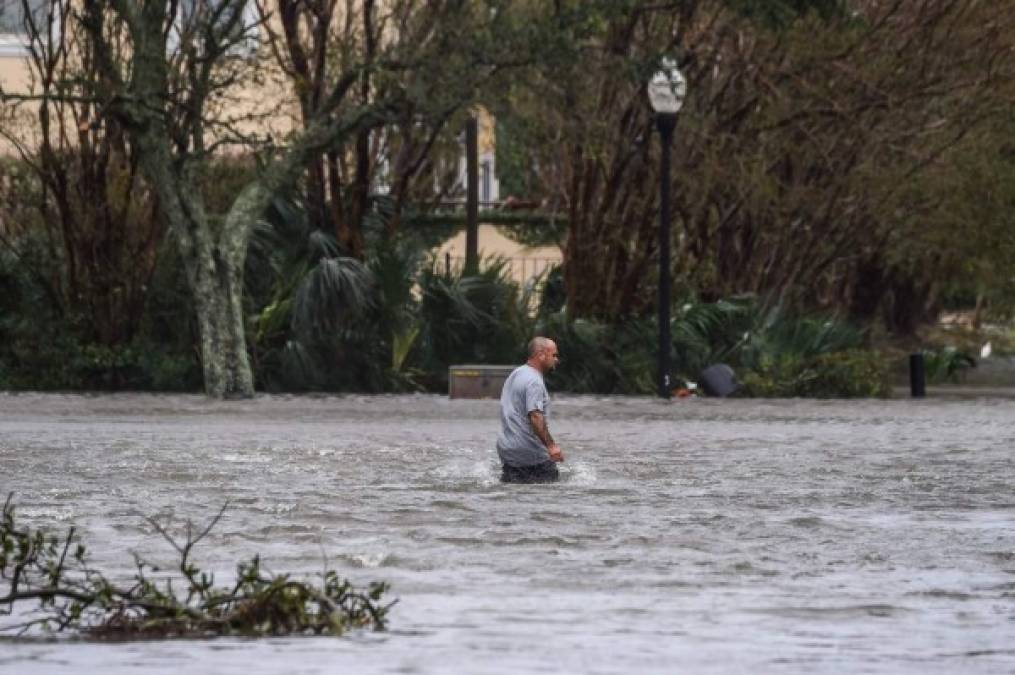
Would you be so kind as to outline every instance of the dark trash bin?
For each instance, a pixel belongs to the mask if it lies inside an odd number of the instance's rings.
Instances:
[[[699,385],[706,395],[718,397],[725,397],[730,395],[735,392],[738,387],[736,381],[734,372],[730,366],[721,363],[710,365],[701,372]]]

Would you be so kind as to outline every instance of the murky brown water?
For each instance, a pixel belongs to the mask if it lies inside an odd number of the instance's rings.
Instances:
[[[171,511],[181,518],[207,519],[227,498],[233,506],[197,558],[227,574],[236,560],[260,552],[274,571],[319,572],[324,548],[334,568],[358,582],[387,579],[400,599],[387,633],[328,638],[103,644],[0,642],[0,673],[359,673],[680,672],[896,673],[1015,672],[1015,403],[1002,399],[850,402],[697,400],[663,403],[652,399],[555,397],[553,428],[568,455],[562,484],[547,486],[501,486],[492,446],[498,420],[496,403],[430,396],[313,398],[265,397],[242,403],[210,403],[198,396],[132,396],[0,395],[0,492],[16,491],[21,516],[40,526],[80,525],[100,567],[129,573],[129,548],[168,560],[168,552],[140,516]]]

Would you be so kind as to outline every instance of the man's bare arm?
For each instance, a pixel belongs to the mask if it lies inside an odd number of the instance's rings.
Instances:
[[[529,419],[534,432],[543,444],[549,449],[555,442],[549,432],[545,416],[539,410],[535,410],[528,413]]]
[[[562,462],[564,458],[561,450],[552,437],[549,432],[545,416],[540,411],[530,411],[528,416],[534,432],[547,449],[550,459],[555,462]]]

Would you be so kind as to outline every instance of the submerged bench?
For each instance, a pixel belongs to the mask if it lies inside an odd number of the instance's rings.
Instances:
[[[449,397],[453,399],[457,398],[472,399],[499,398],[505,380],[517,366],[508,365],[469,364],[467,365],[453,365],[449,367]]]

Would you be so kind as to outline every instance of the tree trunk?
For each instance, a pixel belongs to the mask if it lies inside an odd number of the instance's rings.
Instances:
[[[183,211],[200,222],[191,222],[189,230],[194,236],[181,238],[181,251],[187,270],[200,332],[201,359],[206,393],[213,398],[245,398],[254,396],[253,376],[247,351],[243,307],[244,270],[250,226],[262,215],[274,191],[256,181],[244,189],[234,201],[220,228],[215,232],[200,206],[183,198]],[[275,179],[295,172],[289,162],[271,176]]]
[[[193,269],[189,271],[200,335],[201,360],[206,393],[212,398],[242,398],[254,396],[253,376],[247,352],[242,307],[243,275],[242,266],[230,262],[231,256],[215,250],[201,252],[197,260],[188,261]]]
[[[168,156],[165,143],[147,136],[142,162],[159,194],[159,209],[175,238],[185,270],[199,328],[200,352],[206,394],[214,398],[245,398],[254,396],[253,377],[246,346],[243,313],[243,276],[250,226],[264,212],[272,191],[258,182],[246,187],[234,201],[222,223],[215,224],[206,212],[200,190],[196,188],[198,176],[189,171],[175,172],[164,159]]]

